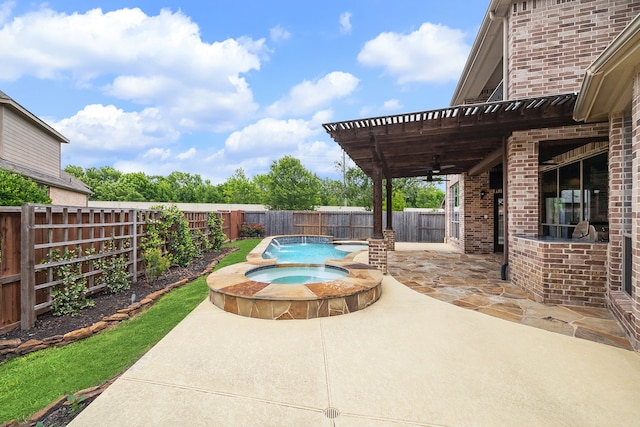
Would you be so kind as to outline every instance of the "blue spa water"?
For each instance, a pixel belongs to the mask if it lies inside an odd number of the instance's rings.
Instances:
[[[348,274],[347,270],[329,266],[287,266],[283,267],[271,266],[266,267],[260,267],[246,273],[246,277],[259,282],[281,284],[302,284],[315,283],[335,280],[345,276]]]

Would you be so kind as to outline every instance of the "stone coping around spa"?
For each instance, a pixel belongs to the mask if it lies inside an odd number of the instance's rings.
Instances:
[[[246,263],[240,263],[225,267],[208,276],[207,283],[211,291],[235,297],[258,300],[297,301],[340,298],[366,291],[379,286],[383,278],[383,274],[376,267],[347,260],[330,260],[325,264],[348,270],[347,276],[332,281],[303,284],[277,284],[253,281],[245,276],[247,272],[256,268],[256,264]],[[296,266],[318,266],[318,264],[286,264],[287,267]]]
[[[274,239],[275,239],[283,243],[292,243],[301,242],[304,238],[307,242],[318,243],[345,244],[357,244],[368,245],[368,242],[360,240],[334,240],[332,236],[326,235],[277,235],[264,238],[247,256],[246,259],[248,263],[256,265],[273,265],[277,263],[277,258],[266,259],[262,257],[263,254]],[[352,259],[358,251],[349,254],[343,259]]]

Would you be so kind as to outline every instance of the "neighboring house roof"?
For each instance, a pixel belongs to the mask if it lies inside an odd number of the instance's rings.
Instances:
[[[512,0],[491,0],[490,4],[484,17],[453,95],[450,105],[460,105],[465,104],[465,100],[477,98],[502,62],[503,50],[503,33],[501,20],[494,18],[506,16]]]
[[[12,109],[28,121],[34,124],[57,140],[62,143],[69,143],[70,141],[65,137],[42,120],[29,111],[3,92],[0,90],[0,105],[4,105]]]
[[[33,180],[38,183],[50,187],[60,188],[79,193],[88,195],[92,193],[89,187],[76,178],[62,170],[61,169],[59,177],[48,175],[38,171],[1,159],[0,160],[0,168],[6,170],[18,173]]]
[[[612,42],[592,64],[587,68],[574,111],[574,119],[581,121],[590,122],[607,120],[610,112],[620,112],[629,108],[633,92],[632,86],[634,77],[640,65],[640,15],[638,15]]]

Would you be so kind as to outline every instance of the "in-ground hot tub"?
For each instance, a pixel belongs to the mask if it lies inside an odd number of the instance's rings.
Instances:
[[[267,238],[257,246],[247,258],[249,262],[236,264],[221,269],[208,276],[207,281],[210,291],[210,301],[223,310],[244,316],[267,319],[306,319],[339,315],[358,311],[374,303],[380,298],[383,274],[377,268],[348,259],[342,260],[329,260],[324,264],[312,264],[296,263],[276,264],[276,259],[263,259],[262,254],[271,242],[272,238]]]

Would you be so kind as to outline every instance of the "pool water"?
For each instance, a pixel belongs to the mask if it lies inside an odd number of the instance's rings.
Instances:
[[[321,264],[325,263],[327,259],[342,259],[352,251],[366,249],[367,245],[336,245],[329,243],[295,243],[273,244],[273,241],[262,255],[265,259],[276,258],[278,264],[285,263],[298,263]]]
[[[246,273],[246,277],[259,282],[278,284],[305,284],[323,282],[335,280],[344,277],[348,274],[347,270],[338,267],[324,266],[286,266],[282,267],[276,266],[259,267]]]

